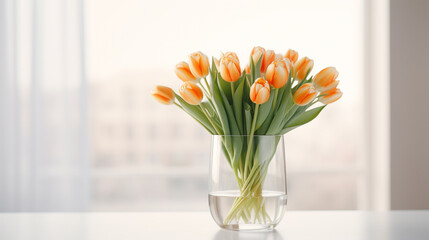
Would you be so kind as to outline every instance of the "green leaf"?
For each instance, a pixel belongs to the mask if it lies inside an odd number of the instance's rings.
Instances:
[[[256,149],[254,154],[255,158],[258,158],[258,162],[262,163],[266,167],[267,167],[273,158],[274,154],[276,153],[277,147],[280,141],[281,137],[282,136],[277,136],[268,138],[261,137],[263,138],[258,138],[259,141],[255,144],[257,146],[253,147]]]
[[[250,59],[250,68],[251,82],[249,83],[253,84],[256,79],[260,77],[260,71],[262,62],[263,54],[258,60],[257,64],[256,62],[255,64],[252,57]]]
[[[248,135],[250,135],[252,119],[251,106],[249,104],[245,103],[244,104],[245,121],[246,133]]]
[[[175,94],[176,98],[179,102],[185,112],[187,113],[196,120],[212,134],[216,134],[216,132],[214,128],[210,122],[202,111],[198,106],[188,104],[185,100],[182,99],[180,95]]]
[[[231,83],[224,80],[218,72],[218,80],[219,86],[222,91],[226,97],[227,99],[228,104],[232,104],[232,98],[231,87]]]
[[[259,78],[261,74],[260,75],[262,61],[263,57],[263,56],[262,54],[258,61],[255,65],[255,77],[253,81],[254,81],[258,78]]]
[[[246,75],[244,87],[243,92],[243,102],[245,102],[249,104],[249,105],[253,103],[252,102],[249,95],[250,95],[250,91],[251,85],[249,85],[251,80],[251,76],[250,75]]]
[[[228,101],[227,97],[226,97],[224,92],[220,89],[219,93],[220,93],[225,111],[226,111],[228,122],[229,120],[230,133],[233,135],[240,135],[233,110],[231,105]],[[218,79],[220,79],[220,75],[218,72]],[[219,83],[223,80],[218,80],[218,84]]]
[[[313,78],[312,76],[310,79],[307,79],[307,75],[309,74],[309,71],[303,81],[299,82],[292,90],[292,94],[296,94],[295,93],[302,85],[307,83],[312,82]]]
[[[284,86],[278,90],[278,93],[276,105],[273,109],[274,109],[275,112],[279,107],[281,103],[281,100],[286,89],[286,85]]]
[[[294,129],[311,121],[318,116],[321,111],[327,106],[325,105],[323,106],[317,107],[307,111],[298,116],[290,121],[281,132],[281,134],[284,134]]]
[[[295,116],[297,115],[298,110],[301,111],[302,106],[299,106],[294,104],[286,114],[281,123],[281,128],[282,130],[287,123],[287,122]],[[305,111],[305,109],[301,112],[301,113]],[[299,112],[298,114],[300,114]]]
[[[250,59],[250,64],[249,62],[250,66],[249,66],[250,68],[250,85],[252,85],[255,80],[255,64],[252,57]]]
[[[243,136],[237,135],[239,136],[233,136],[231,137],[233,145],[232,146],[233,150],[233,154],[232,163],[235,169],[238,167],[240,159],[241,159],[243,144]]]
[[[227,147],[226,149],[225,144],[222,144],[222,149],[225,156],[230,166],[233,167],[232,162],[231,164],[231,159],[228,152]]]
[[[206,110],[207,108],[207,110],[212,118],[216,117],[215,110],[209,102],[205,101],[201,102],[200,105],[202,105]]]
[[[272,107],[274,96],[273,92],[271,91],[270,97],[266,103],[260,105],[259,108],[258,115],[257,117],[255,130],[258,130],[264,122],[269,114],[272,112]]]
[[[211,89],[212,91],[213,103],[216,110],[219,116],[220,121],[222,126],[223,133],[220,134],[226,135],[230,135],[230,128],[229,126],[227,114],[225,110],[219,88],[217,82],[218,82],[217,75],[216,76],[212,78],[213,84]]]
[[[237,122],[240,133],[240,135],[242,135],[244,131],[243,122],[243,109],[243,90],[245,82],[244,80],[245,76],[244,77],[242,76],[240,85],[236,88],[233,98],[233,106],[234,112]]]
[[[287,102],[290,102],[290,99],[292,99],[290,92],[290,90],[287,90],[283,97],[285,103],[280,105],[279,109],[277,110],[271,123],[266,133],[266,135],[274,135],[279,133],[282,128],[282,126],[281,124],[283,119],[287,113],[291,108]]]
[[[212,62],[210,72],[211,78],[213,81],[213,78],[217,75],[218,71],[218,70],[215,63],[214,57],[212,57]]]
[[[285,119],[283,123],[283,128],[285,128],[287,124],[291,121],[292,121],[298,117],[303,113],[309,108],[309,105],[301,106],[297,106],[296,104],[293,111],[290,111],[291,115],[289,118]]]
[[[229,122],[230,132],[230,133],[235,136],[228,136],[230,139],[232,143],[230,146],[225,146],[230,148],[230,153],[232,157],[233,164],[234,166],[238,166],[238,162],[240,158],[241,154],[242,146],[242,139],[241,135],[234,113],[233,108],[229,103],[227,98],[222,90],[219,90],[223,102],[224,108],[228,117]],[[220,75],[218,72],[218,79],[220,79]],[[224,80],[218,80],[218,84],[219,83]]]
[[[212,87],[212,91],[213,103],[216,110],[219,116],[220,121],[222,126],[222,135],[226,135],[223,138],[223,143],[227,151],[230,158],[231,159],[234,154],[234,153],[231,140],[231,134],[228,117],[227,113],[224,106],[221,94],[221,89],[220,91],[218,83],[219,79],[217,78],[219,74],[216,75],[211,78],[213,83]]]
[[[206,101],[200,103],[208,112],[211,118],[215,123],[218,128],[221,128],[221,126],[219,118],[215,109],[211,103]]]

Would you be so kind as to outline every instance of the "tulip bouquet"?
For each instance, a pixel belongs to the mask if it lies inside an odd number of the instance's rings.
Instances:
[[[248,215],[253,216],[261,222],[269,221],[269,217],[265,211],[263,199],[257,197],[262,195],[262,185],[267,173],[267,169],[278,143],[273,146],[257,145],[254,135],[282,135],[314,119],[329,104],[336,101],[342,96],[342,92],[338,89],[337,70],[333,67],[328,67],[322,70],[313,77],[310,73],[314,63],[311,59],[304,57],[298,60],[298,52],[289,49],[285,55],[279,54],[261,47],[256,47],[251,51],[249,62],[242,72],[238,56],[233,52],[223,53],[220,59],[213,58],[210,66],[207,56],[200,52],[190,54],[187,62],[182,62],[176,65],[175,73],[184,82],[177,94],[170,87],[158,86],[151,92],[154,98],[164,104],[174,104],[187,113],[205,128],[210,134],[222,136],[222,149],[235,176],[240,192],[224,221],[224,225],[236,221],[250,222]],[[313,106],[319,102],[322,106]]]

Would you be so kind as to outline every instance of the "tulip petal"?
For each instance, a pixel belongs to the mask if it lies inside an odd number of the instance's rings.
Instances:
[[[235,81],[239,79],[241,75],[241,74],[238,69],[237,69],[235,64],[232,61],[229,66],[229,73],[232,81]]]
[[[174,91],[171,88],[163,86],[156,86],[151,92],[152,96],[158,101],[163,104],[164,104],[168,105],[173,103],[175,99]]]
[[[341,98],[343,94],[339,89],[335,89],[333,90],[329,90],[329,91],[328,95],[324,96],[319,99],[319,101],[325,104],[329,104],[334,102]]]
[[[296,104],[300,106],[303,106],[308,104],[309,103],[316,97],[317,93],[317,92],[312,83],[307,83],[305,84],[304,84],[300,87],[298,89],[293,96],[293,99]]]
[[[186,82],[180,87],[179,92],[183,99],[188,103],[192,105],[199,105],[203,97],[202,91],[201,90],[195,83],[191,82]]]

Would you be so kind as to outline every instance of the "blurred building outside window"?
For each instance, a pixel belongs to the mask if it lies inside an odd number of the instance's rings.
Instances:
[[[210,159],[210,135],[191,118],[173,106],[163,106],[154,101],[150,95],[150,90],[156,85],[167,85],[177,89],[181,82],[174,74],[174,66],[178,62],[186,59],[188,53],[200,50],[209,56],[220,57],[220,51],[236,51],[244,68],[252,48],[258,45],[284,53],[289,47],[297,50],[301,56],[308,56],[316,61],[313,74],[330,65],[337,67],[344,97],[338,102],[329,107],[313,122],[286,135],[286,151],[288,178],[289,209],[364,209],[367,196],[368,167],[362,150],[364,142],[364,106],[361,100],[365,94],[363,85],[364,13],[363,0],[342,1],[338,0],[319,1],[315,0],[291,1],[245,2],[250,8],[245,11],[231,11],[241,8],[244,2],[228,2],[229,8],[225,9],[222,1],[203,11],[197,0],[179,4],[174,1],[146,2],[134,0],[124,0],[120,3],[97,0],[89,0],[87,4],[87,37],[89,89],[90,144],[92,167],[92,196],[91,209],[95,211],[127,210],[132,211],[207,210],[207,190],[208,166]],[[219,11],[234,17],[216,19]],[[256,35],[254,26],[264,26]],[[273,12],[267,16],[259,13],[265,11]],[[277,28],[282,21],[285,29]]]

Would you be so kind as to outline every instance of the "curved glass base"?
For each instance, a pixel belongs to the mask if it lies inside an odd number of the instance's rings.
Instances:
[[[285,210],[287,199],[286,195],[284,193],[271,191],[263,191],[261,196],[244,197],[240,195],[240,191],[223,191],[221,192],[213,192],[209,194],[209,202],[211,215],[217,224],[223,229],[239,231],[268,231],[273,230],[275,226],[279,223],[283,216]]]
[[[275,225],[271,224],[267,225],[261,224],[232,224],[228,225],[218,225],[223,229],[235,231],[272,231],[275,227]]]

